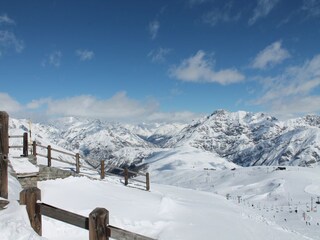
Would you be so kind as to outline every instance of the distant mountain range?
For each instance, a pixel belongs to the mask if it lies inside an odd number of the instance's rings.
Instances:
[[[273,117],[263,113],[237,112],[228,112],[224,110],[218,110],[208,116],[193,122],[189,125],[176,123],[172,124],[142,124],[136,125],[115,123],[71,117],[58,119],[47,124],[32,123],[32,140],[50,142],[69,150],[78,152],[92,162],[103,160],[108,160],[112,163],[121,166],[125,165],[134,166],[139,164],[165,150],[180,149],[180,153],[185,146],[194,148],[198,151],[209,152],[218,157],[241,166],[276,165],[287,165],[310,166],[320,165],[320,116],[310,115],[300,118],[284,121],[280,121]],[[10,119],[10,128],[26,131],[30,128],[27,120]]]

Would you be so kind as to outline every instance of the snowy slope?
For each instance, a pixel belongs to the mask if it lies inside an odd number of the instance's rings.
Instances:
[[[229,162],[225,159],[220,157],[216,154],[189,146],[182,146],[182,147],[163,149],[157,152],[154,152],[152,156],[142,161],[142,165],[147,164],[149,171],[153,172],[155,175],[159,174],[164,171],[170,170],[171,171],[175,171],[187,169],[198,170],[208,169],[215,170],[230,169],[238,167],[235,163]]]
[[[59,207],[70,208],[81,214],[86,215],[97,206],[106,207],[110,212],[110,224],[118,226],[142,234],[162,240],[181,239],[213,239],[217,238],[221,240],[230,239],[248,240],[265,239],[304,239],[301,235],[292,232],[282,228],[276,224],[268,221],[255,213],[249,209],[243,209],[222,197],[209,193],[161,185],[154,184],[152,192],[140,191],[136,189],[128,188],[115,184],[100,182],[96,182],[92,187],[92,181],[84,178],[78,179],[70,178],[65,180],[41,182],[40,188],[45,190],[43,197],[43,201],[53,204]],[[50,239],[57,239],[66,238],[66,231],[58,232],[53,230],[62,225],[51,220],[46,219],[44,228],[48,227],[44,232],[44,236],[50,236]],[[68,239],[79,239],[80,235],[79,230],[77,238],[68,237]],[[82,238],[86,237],[88,233],[84,232]],[[65,196],[65,198],[57,198],[57,196]],[[73,201],[73,199],[81,199],[78,201]],[[87,192],[82,190],[87,188]],[[104,194],[108,192],[114,194]],[[64,185],[63,189],[59,186]],[[75,231],[70,230],[71,233]]]
[[[142,191],[134,188],[127,188],[115,181],[94,181],[83,177],[79,178],[70,177],[65,179],[40,182],[39,186],[42,191],[42,201],[49,204],[86,216],[96,207],[103,207],[108,209],[110,213],[110,224],[148,236],[162,240],[182,239],[186,240],[205,239],[234,240],[254,240],[258,239],[265,240],[288,240],[307,239],[302,235],[280,226],[276,223],[268,220],[248,208],[240,207],[232,202],[214,194],[162,185],[154,184],[151,192]],[[40,239],[30,228],[23,206],[19,206],[15,200],[18,199],[18,193],[21,189],[10,176],[10,205],[6,210],[0,211],[0,239],[5,240],[17,239],[21,240]],[[50,240],[79,239],[88,239],[87,231],[43,216],[43,237]]]
[[[160,170],[158,166],[150,171],[153,182],[218,194],[224,197],[229,196],[229,201],[239,205],[240,208],[252,210],[261,218],[273,225],[277,225],[284,229],[298,233],[306,239],[320,239],[319,235],[320,221],[320,205],[315,202],[319,200],[320,194],[320,168],[290,167],[286,167],[286,170],[276,170],[276,167],[253,167],[239,168],[232,170],[228,169],[215,171],[215,170],[196,168],[186,168],[166,169]],[[275,239],[270,237],[269,239]]]

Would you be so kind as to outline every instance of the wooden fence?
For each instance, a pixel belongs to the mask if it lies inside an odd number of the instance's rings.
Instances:
[[[92,211],[89,215],[89,217],[85,217],[62,209],[57,208],[41,202],[41,192],[39,188],[34,187],[32,188],[24,189],[20,194],[20,205],[26,205],[27,211],[32,228],[41,236],[42,234],[42,215],[79,227],[85,229],[89,230],[89,240],[109,240],[109,237],[118,240],[133,240],[131,239],[140,240],[156,240],[151,238],[141,235],[113,226],[109,224],[109,211],[104,208],[97,208]]]
[[[115,169],[121,172],[124,178],[124,183],[127,187],[130,181],[128,180],[145,184],[146,191],[150,191],[150,177],[149,173],[143,173],[132,171],[127,168],[123,168],[115,166],[110,164],[106,165],[105,160],[101,160],[99,165],[95,167],[91,166],[92,167],[99,172],[101,179],[104,179],[106,174],[111,175],[120,176],[109,171],[105,171],[108,167],[111,171]],[[52,152],[56,152],[73,157],[75,159],[76,173],[80,173],[80,154],[76,152],[76,154],[56,149],[51,147],[51,145],[45,146],[40,144],[33,140],[32,147],[32,155],[36,157],[36,156],[40,156],[46,158],[47,158],[47,167],[51,167],[52,164],[51,161],[54,160],[62,162],[69,164],[73,164],[72,163],[52,156]],[[23,135],[13,135],[8,138],[23,138],[23,145],[9,146],[9,148],[22,148],[24,153],[20,156],[28,156],[28,146],[29,148],[28,139],[28,134],[24,133]],[[37,148],[47,149],[47,154],[38,153]],[[140,180],[132,178],[132,176],[141,176],[145,177],[145,181]],[[100,166],[100,171],[98,170]]]
[[[36,143],[36,141],[33,141],[32,146],[33,151],[32,149],[33,156],[40,156],[46,158],[47,158],[47,166],[50,167],[51,167],[51,161],[54,160],[66,163],[68,164],[72,164],[72,163],[58,158],[52,157],[52,151],[56,152],[76,158],[75,159],[76,173],[79,173],[80,171],[80,154],[78,153],[75,154],[59,150],[51,147],[51,145],[46,146],[39,144]],[[37,147],[39,147],[43,149],[47,149],[47,155],[39,153],[38,154]]]
[[[23,149],[22,154],[21,156],[26,157],[28,156],[28,133],[26,132],[22,135],[12,135],[8,136],[9,140],[11,138],[22,138],[23,140],[23,144],[21,145],[17,145],[9,146],[9,148],[21,148]]]
[[[8,125],[9,116],[6,112],[0,111],[0,197],[7,199],[8,197],[8,160],[9,146],[8,133],[9,123]]]
[[[141,173],[129,170],[128,168],[123,168],[112,165],[111,164],[105,165],[105,160],[102,160],[99,166],[98,167],[100,166],[100,173],[101,179],[104,179],[105,175],[106,174],[111,175],[115,175],[117,174],[112,174],[110,171],[111,170],[115,169],[121,171],[123,175],[124,179],[124,184],[127,186],[129,183],[129,179],[132,181],[142,183],[146,185],[146,191],[149,191],[150,189],[150,177],[148,172],[146,173]],[[129,177],[132,176],[141,176],[145,177],[146,180],[144,181],[132,178]],[[109,167],[109,171],[104,170]]]

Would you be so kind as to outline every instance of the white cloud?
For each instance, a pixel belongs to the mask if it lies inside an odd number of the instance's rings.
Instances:
[[[60,67],[61,63],[62,56],[62,52],[58,50],[53,52],[42,61],[42,66],[45,67],[48,65],[51,65],[57,68]]]
[[[232,2],[227,2],[224,6],[224,7],[217,9],[219,8],[214,9],[207,13],[202,16],[202,18],[203,22],[212,25],[210,26],[214,26],[216,25],[220,22],[235,22],[239,20],[241,16],[241,12],[235,13],[232,12],[232,8],[233,6]]]
[[[14,99],[9,95],[6,93],[0,92],[0,109],[3,111],[7,111],[9,113],[14,113],[20,111],[22,108],[22,106]]]
[[[258,54],[253,61],[251,65],[254,68],[261,69],[265,69],[269,67],[272,67],[283,62],[285,59],[290,58],[290,54],[286,49],[282,48],[282,44],[281,41],[277,41],[268,46],[264,49],[258,53]]]
[[[313,91],[320,86],[320,53],[310,60],[305,62],[303,65],[291,67],[287,68],[281,75],[267,78],[262,78],[261,82],[263,85],[263,93],[261,97],[252,102],[257,105],[263,105],[269,108],[271,112],[279,116],[290,116],[320,111],[320,107],[319,103],[320,97]]]
[[[88,61],[93,59],[95,54],[94,53],[93,51],[85,50],[77,49],[79,50],[75,50],[77,51],[75,52],[77,56],[78,56],[81,61]]]
[[[100,99],[90,95],[83,95],[59,99],[45,98],[39,99],[35,99],[26,104],[22,104],[13,99],[8,93],[0,93],[0,109],[8,112],[11,116],[21,118],[29,118],[38,121],[44,121],[57,117],[72,116],[101,119],[112,121],[128,122],[181,122],[186,123],[192,120],[203,116],[203,114],[198,114],[187,111],[175,112],[163,112],[159,110],[159,103],[153,99],[147,99],[144,101],[140,101],[135,99],[129,98],[125,92],[119,92],[110,98]]]
[[[40,98],[42,99],[33,100],[29,103],[26,106],[27,109],[38,109],[44,106],[45,105],[49,104],[51,102],[51,98]]]
[[[59,67],[61,64],[62,52],[60,51],[56,51],[54,52],[49,55],[49,64],[54,65],[52,66]]]
[[[279,1],[280,0],[258,0],[256,8],[254,10],[253,16],[248,20],[249,25],[253,25],[257,20],[263,17],[266,17],[276,5]]]
[[[155,112],[147,116],[147,120],[151,122],[174,122],[189,123],[193,120],[195,120],[199,118],[204,116],[206,114],[200,114],[192,112],[186,111],[182,111],[180,112]]]
[[[275,116],[280,119],[289,119],[308,114],[319,114],[320,108],[319,109],[320,96],[306,96],[302,98],[301,97],[293,98],[289,101],[281,101],[275,102],[275,105],[270,107],[270,112]]]
[[[150,103],[143,104],[136,100],[128,98],[125,92],[120,92],[115,95],[109,99],[98,99],[92,96],[88,95],[77,96],[64,99],[55,100],[51,100],[48,104],[47,114],[51,115],[76,116],[97,118],[116,119],[136,118],[140,116],[145,116],[152,112],[157,105]]]
[[[313,18],[320,17],[320,0],[304,0],[303,3],[301,10],[305,13],[307,18]]]
[[[150,57],[152,62],[162,63],[165,62],[166,58],[166,57],[172,50],[168,48],[160,48],[162,47],[159,48],[155,50],[150,51],[148,55],[148,57]]]
[[[235,69],[226,69],[218,71],[214,71],[214,63],[210,59],[206,59],[206,53],[200,49],[195,55],[187,59],[183,60],[179,66],[175,66],[170,68],[169,72],[170,76],[178,79],[182,81],[195,82],[214,82],[225,85],[225,84],[229,84],[238,82],[243,81],[245,77],[240,72]]]
[[[7,14],[2,14],[4,15],[0,15],[0,25],[3,24],[14,25],[15,23],[15,21],[7,16]]]
[[[24,42],[16,37],[15,34],[9,31],[4,30],[0,30],[0,56],[4,55],[5,53],[11,49],[13,49],[15,52],[20,53],[24,48]]]
[[[151,36],[151,39],[155,39],[157,37],[160,26],[160,25],[159,21],[156,20],[149,23],[149,32]]]
[[[204,3],[216,1],[214,0],[188,0],[187,4],[191,7],[195,6],[196,5],[200,5]]]
[[[89,95],[84,95],[61,99],[54,100],[46,99],[34,102],[47,104],[46,114],[49,116],[73,116],[104,119],[113,121],[132,122],[189,122],[193,119],[199,117],[200,115],[188,111],[176,112],[163,112],[159,111],[159,105],[157,101],[150,99],[143,102],[129,98],[125,92],[120,92],[107,99],[98,99]]]

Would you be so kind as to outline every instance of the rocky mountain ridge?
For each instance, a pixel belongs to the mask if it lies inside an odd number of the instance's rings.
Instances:
[[[308,115],[304,117],[285,121],[280,121],[273,117],[263,113],[253,113],[241,111],[237,112],[228,112],[224,110],[219,110],[206,117],[195,121],[188,125],[178,124],[145,124],[135,125],[105,122],[100,120],[93,120],[70,117],[58,119],[47,124],[32,124],[31,128],[33,139],[39,141],[46,140],[69,150],[78,152],[86,158],[94,161],[107,160],[116,165],[136,165],[160,152],[164,149],[171,149],[189,146],[215,155],[242,166],[271,165],[288,165],[311,166],[319,165],[320,159],[320,117],[315,115]],[[26,131],[30,128],[27,120],[10,119],[10,128],[19,128]]]
[[[222,157],[226,158],[230,161],[242,166],[267,165],[293,165],[308,166],[320,163],[320,116],[309,115],[302,118],[280,121],[273,117],[262,113],[237,112],[231,113],[220,109],[209,116],[197,121],[185,128],[177,135],[170,139],[165,146],[172,148],[186,144],[208,151],[217,153]]]

